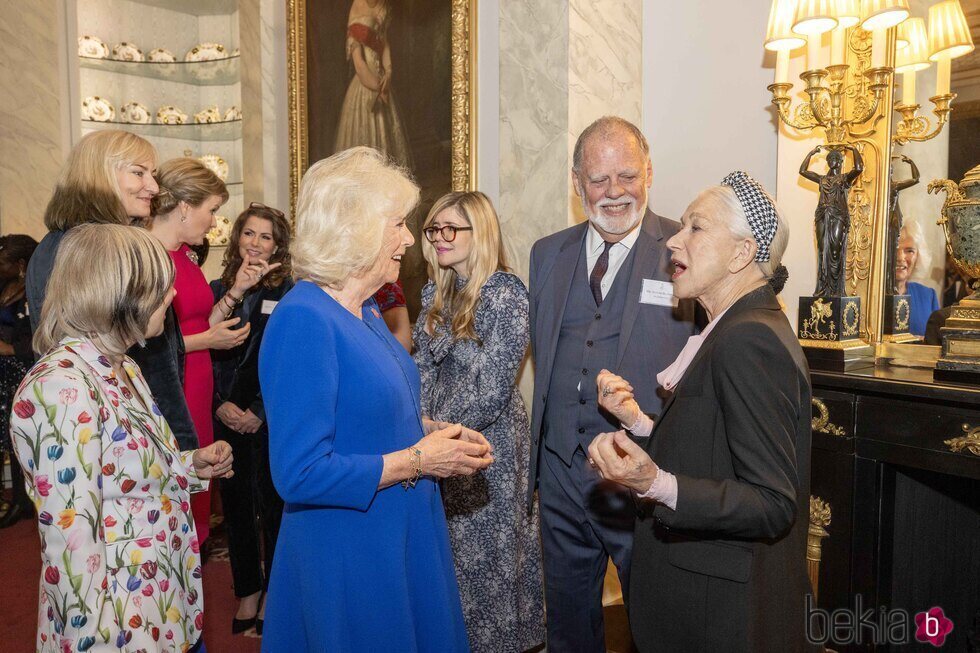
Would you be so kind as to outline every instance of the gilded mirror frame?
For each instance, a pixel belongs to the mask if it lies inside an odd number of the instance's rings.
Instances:
[[[451,0],[451,185],[453,190],[474,190],[477,178],[476,155],[477,96],[476,91],[477,15],[477,0]],[[294,215],[300,181],[309,164],[309,125],[307,77],[307,0],[287,0],[287,78],[290,173],[290,216]]]

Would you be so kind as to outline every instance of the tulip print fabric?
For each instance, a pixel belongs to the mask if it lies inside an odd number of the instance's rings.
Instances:
[[[37,508],[42,551],[37,652],[58,652],[106,650],[185,651],[200,639],[203,622],[201,558],[190,507],[190,493],[205,487],[192,468],[190,451],[181,453],[136,364],[126,357],[122,366],[136,395],[118,381],[107,359],[88,341],[68,338],[34,365],[14,396],[11,435],[29,493]]]

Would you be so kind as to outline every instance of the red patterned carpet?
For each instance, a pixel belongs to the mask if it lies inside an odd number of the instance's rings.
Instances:
[[[29,653],[34,650],[38,583],[40,571],[40,552],[37,531],[33,520],[25,520],[9,528],[0,531],[0,618],[0,653]],[[208,653],[257,653],[260,649],[260,640],[252,634],[232,636],[230,630],[231,620],[238,606],[232,591],[230,567],[226,557],[219,548],[204,566],[205,640]]]

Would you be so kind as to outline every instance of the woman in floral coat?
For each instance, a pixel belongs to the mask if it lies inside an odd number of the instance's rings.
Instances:
[[[173,298],[174,267],[162,246],[144,230],[115,225],[78,226],[64,237],[50,280],[34,347],[42,355],[14,395],[11,429],[16,455],[23,469],[28,492],[37,508],[42,552],[37,650],[43,652],[103,650],[202,651],[203,609],[199,545],[190,511],[190,492],[206,487],[209,479],[231,474],[231,449],[222,441],[205,448],[181,453],[138,368],[123,352],[162,331],[166,310]]]

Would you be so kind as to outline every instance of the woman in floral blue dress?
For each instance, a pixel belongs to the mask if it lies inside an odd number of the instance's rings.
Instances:
[[[435,422],[459,423],[483,433],[494,448],[495,464],[474,476],[449,478],[443,482],[443,497],[466,624],[472,651],[524,651],[544,642],[541,556],[536,511],[529,516],[525,504],[530,448],[528,416],[515,381],[529,341],[527,289],[519,278],[507,271],[497,217],[489,199],[480,192],[449,193],[434,204],[424,224],[423,252],[436,277],[423,288],[422,309],[414,331],[415,359],[422,377],[422,413]]]

